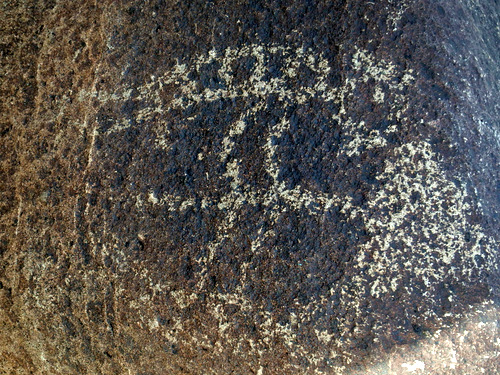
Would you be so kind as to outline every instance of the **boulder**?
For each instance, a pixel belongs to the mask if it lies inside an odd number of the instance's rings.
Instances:
[[[386,1],[172,1],[26,1],[4,1],[0,6],[0,259],[0,374],[404,374],[474,374],[498,372],[499,332],[500,123],[498,45],[499,6],[497,1],[444,0]]]

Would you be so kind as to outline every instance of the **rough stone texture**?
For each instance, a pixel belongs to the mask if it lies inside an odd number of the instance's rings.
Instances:
[[[0,374],[403,374],[479,374],[500,372],[498,230],[500,226],[499,131],[499,6],[497,1],[185,1],[52,1],[4,1],[0,3],[0,174]]]

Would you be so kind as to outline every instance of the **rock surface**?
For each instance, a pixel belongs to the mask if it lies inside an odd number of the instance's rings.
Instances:
[[[498,51],[500,15],[498,1],[199,1],[11,1],[0,3],[0,365],[0,374],[403,374],[475,374],[500,372],[499,296],[500,159]]]

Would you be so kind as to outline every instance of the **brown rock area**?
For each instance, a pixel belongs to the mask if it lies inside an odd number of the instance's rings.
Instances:
[[[498,53],[500,14],[498,1],[447,0],[383,1],[120,1],[0,1],[0,374],[492,374],[500,372],[499,291],[500,158]]]

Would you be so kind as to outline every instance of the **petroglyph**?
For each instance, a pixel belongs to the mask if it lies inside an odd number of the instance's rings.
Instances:
[[[425,140],[404,144],[390,152],[382,172],[374,177],[381,185],[366,196],[366,203],[361,204],[334,186],[325,191],[300,178],[296,180],[283,172],[285,165],[283,145],[300,126],[309,126],[300,117],[314,102],[331,103],[336,109],[327,112],[328,131],[339,130],[345,140],[333,157],[357,158],[368,150],[386,150],[391,147],[386,139],[398,131],[396,122],[406,120],[407,103],[402,91],[415,80],[412,69],[401,71],[392,63],[374,59],[367,51],[359,49],[352,55],[351,66],[356,74],[335,85],[330,84],[329,63],[324,56],[311,50],[273,45],[251,45],[238,49],[212,50],[206,55],[175,63],[173,68],[137,88],[135,97],[128,88],[121,93],[94,93],[102,102],[133,100],[139,108],[135,122],[154,122],[155,146],[167,153],[175,149],[181,127],[208,130],[214,125],[223,130],[222,139],[207,149],[196,152],[196,163],[206,166],[210,161],[221,166],[216,174],[213,167],[207,168],[207,184],[230,187],[215,199],[199,190],[201,210],[216,209],[226,214],[218,221],[215,239],[205,244],[207,253],[196,260],[203,274],[208,272],[227,242],[245,219],[240,213],[246,206],[265,207],[265,220],[270,225],[254,230],[249,249],[253,254],[272,250],[269,245],[279,236],[273,226],[283,214],[292,211],[325,221],[330,210],[338,210],[353,227],[364,222],[368,239],[357,248],[353,277],[333,285],[327,292],[291,310],[287,319],[292,323],[280,325],[267,316],[259,327],[268,341],[272,334],[290,345],[303,322],[309,321],[314,314],[323,315],[340,304],[349,314],[349,320],[338,319],[334,333],[320,327],[314,330],[318,341],[336,347],[329,355],[334,358],[341,353],[349,360],[349,344],[344,339],[352,329],[353,322],[362,327],[364,296],[369,295],[376,299],[395,293],[410,295],[416,291],[408,280],[422,280],[424,288],[418,291],[431,307],[435,287],[440,281],[468,277],[480,261],[486,271],[493,266],[488,257],[495,247],[483,234],[479,225],[468,222],[471,211],[465,186],[448,181],[430,144]],[[365,122],[348,116],[346,107],[360,88],[374,81],[371,86],[373,103],[380,104],[390,100],[393,110],[388,120],[395,122],[383,130],[367,130]],[[168,212],[183,212],[197,205],[197,198],[181,192],[158,195],[152,185],[151,190],[139,200],[145,204],[166,207]],[[231,293],[211,293],[212,301],[231,301],[246,311],[257,308],[240,287],[252,279],[252,261],[239,264],[239,286]],[[267,183],[255,183],[244,176],[245,153],[239,148],[243,141],[255,145]],[[241,111],[230,115],[228,120],[212,116],[209,109],[225,102],[240,103]],[[196,303],[196,295],[180,290],[171,293],[181,309]],[[221,312],[221,305],[216,303],[210,307],[218,318],[221,335],[228,332],[230,319]],[[261,123],[260,115],[276,109],[281,109],[270,123]],[[309,349],[295,347],[295,352],[319,361]],[[207,280],[201,277],[195,289],[200,293],[205,289]],[[448,265],[457,258],[464,266],[460,271]],[[106,133],[123,131],[127,127],[119,124]],[[374,334],[383,332],[381,325],[372,327]],[[438,319],[429,308],[423,314]],[[247,135],[258,127],[258,137]],[[173,113],[178,122],[169,121]],[[313,159],[317,148],[310,149]],[[137,304],[138,312],[145,309]],[[156,330],[156,324],[148,324]]]

